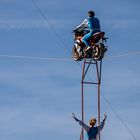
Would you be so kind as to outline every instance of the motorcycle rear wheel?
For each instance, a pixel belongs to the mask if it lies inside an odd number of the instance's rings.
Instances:
[[[94,52],[93,56],[94,60],[101,60],[103,58],[104,54],[104,44],[100,43],[95,46],[94,47]]]

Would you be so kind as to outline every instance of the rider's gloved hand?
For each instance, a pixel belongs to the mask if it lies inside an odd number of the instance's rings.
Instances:
[[[74,31],[72,32],[76,32],[77,28],[76,28],[72,30]]]

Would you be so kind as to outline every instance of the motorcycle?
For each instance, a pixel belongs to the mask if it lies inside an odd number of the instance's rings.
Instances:
[[[90,49],[87,50],[87,46],[82,42],[82,37],[90,31],[87,30],[82,28],[78,28],[73,30],[74,36],[74,46],[72,50],[72,56],[75,61],[80,61],[85,58],[93,58],[95,60],[101,60],[104,56],[104,55],[107,50],[107,46],[105,46],[106,40],[108,38],[104,37],[105,36],[105,32],[98,32],[94,34],[93,35],[89,40],[90,45],[91,45]]]

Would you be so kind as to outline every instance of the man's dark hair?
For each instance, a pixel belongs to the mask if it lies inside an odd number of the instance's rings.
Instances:
[[[94,11],[88,11],[88,16],[90,17],[94,17],[95,15]]]

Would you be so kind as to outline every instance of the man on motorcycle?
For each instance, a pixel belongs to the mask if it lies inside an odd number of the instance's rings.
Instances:
[[[89,28],[89,33],[87,33],[87,34],[83,36],[82,40],[87,47],[86,51],[90,49],[91,46],[89,42],[88,42],[91,36],[96,33],[99,32],[100,32],[100,23],[99,19],[95,17],[95,15],[94,11],[88,11],[88,18],[83,21],[85,22],[82,22],[79,26],[75,27],[77,28],[73,30],[75,30],[79,28],[83,28],[83,29],[87,27]]]

